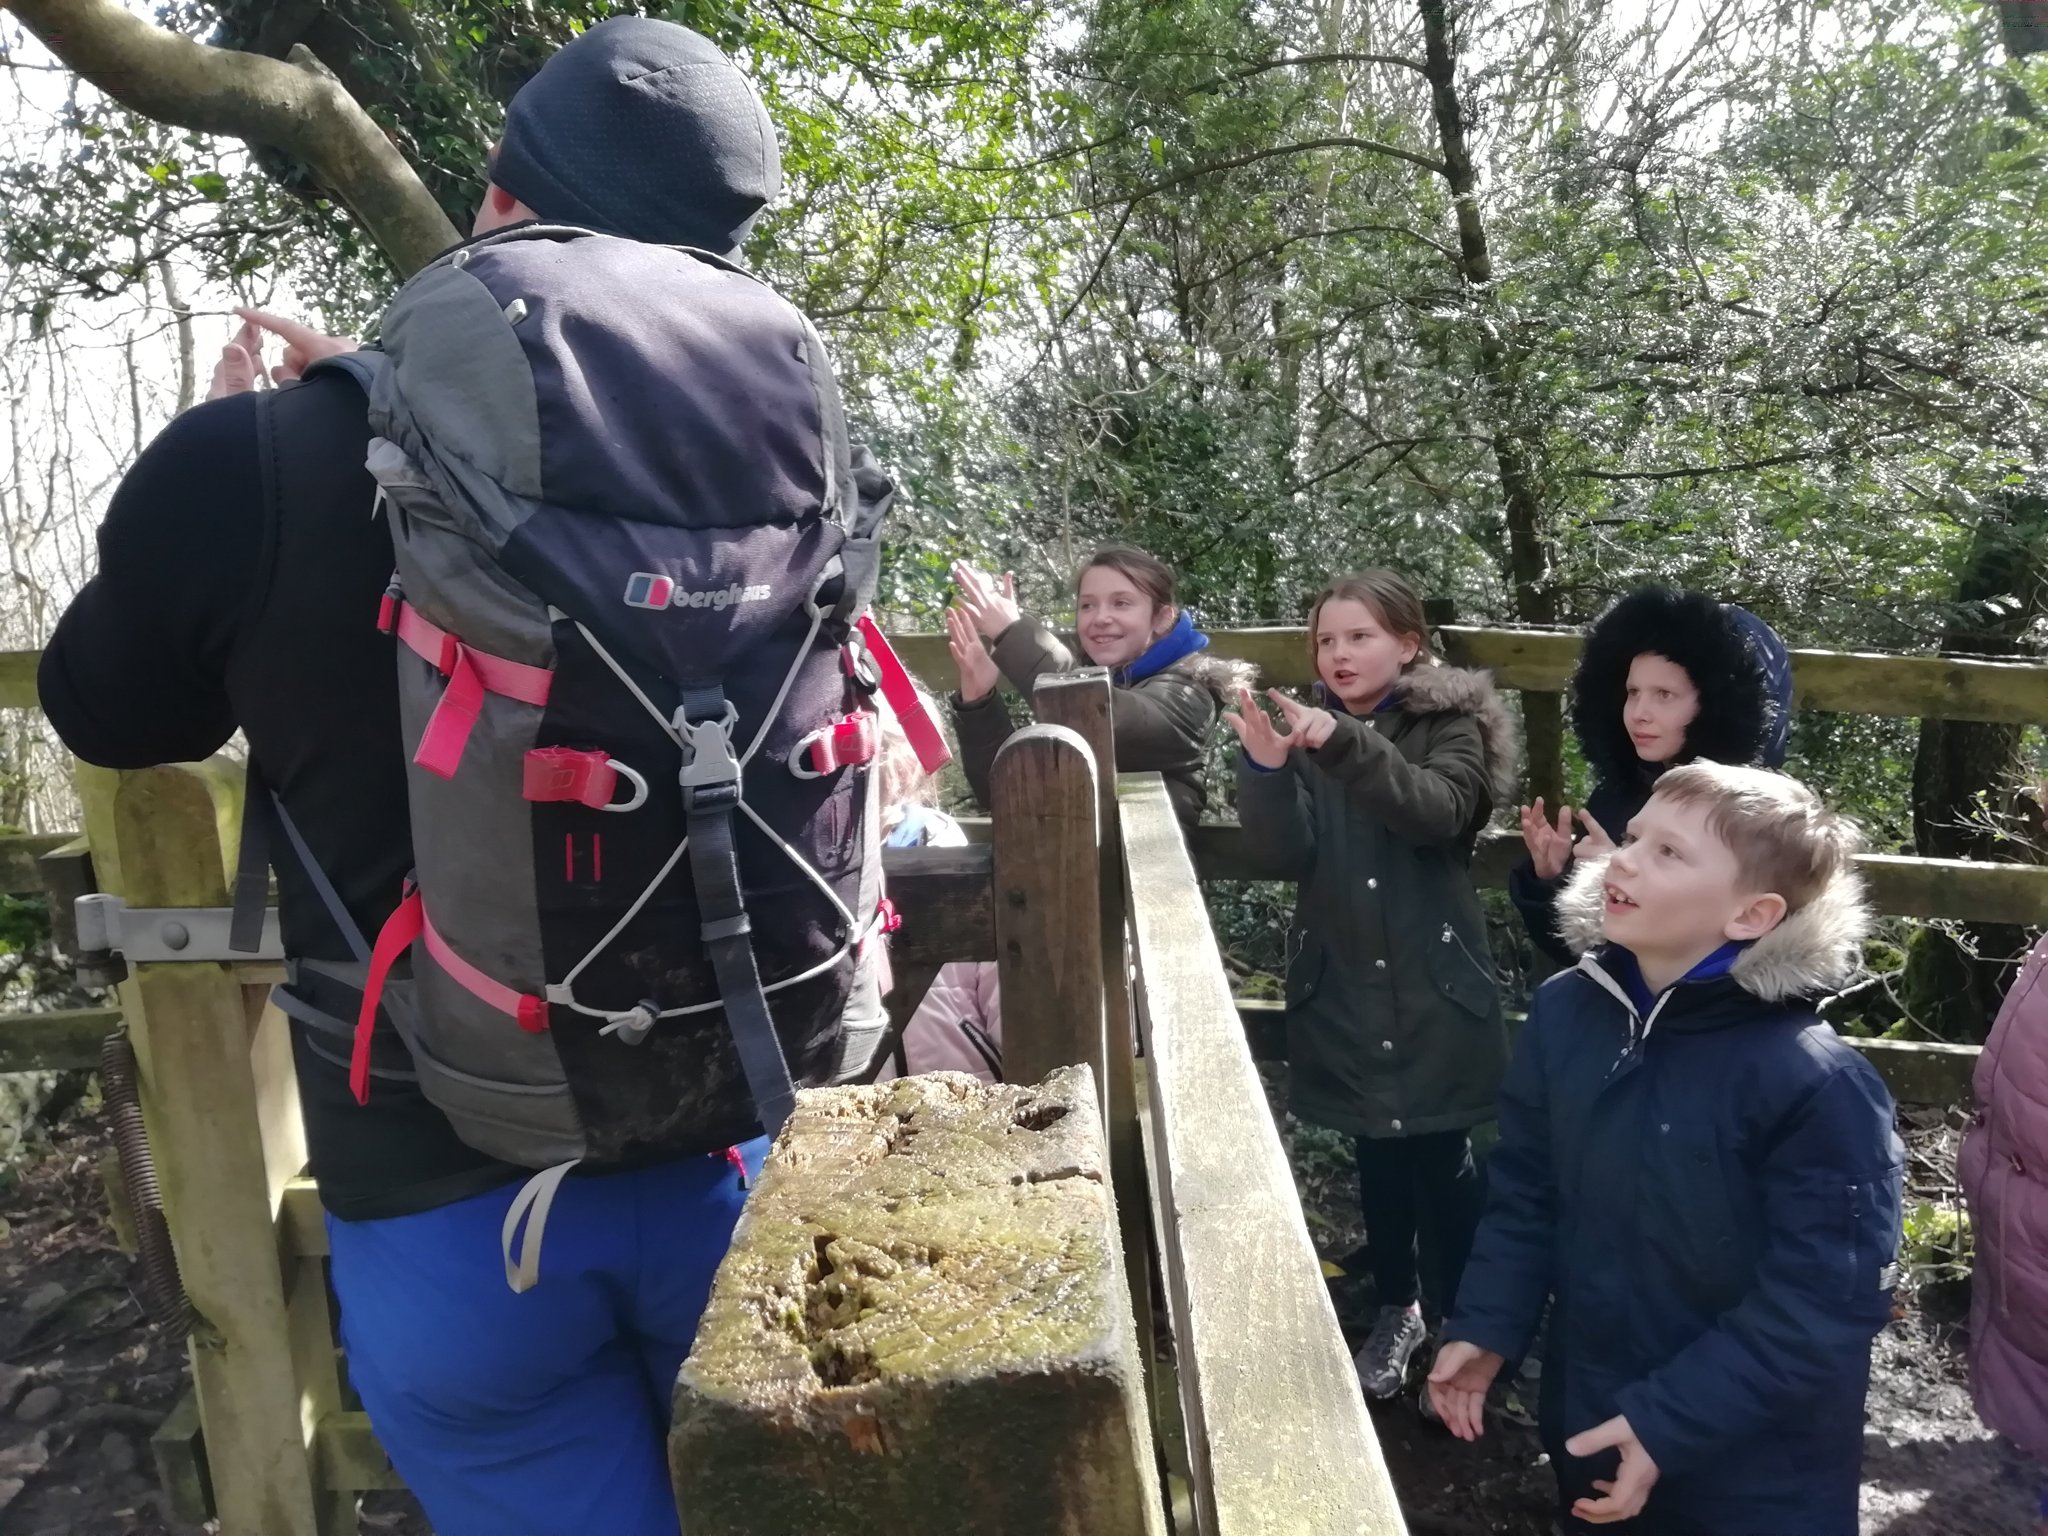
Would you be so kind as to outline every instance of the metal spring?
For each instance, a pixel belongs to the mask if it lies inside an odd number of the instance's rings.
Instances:
[[[190,1304],[183,1285],[165,1214],[139,1100],[137,1061],[125,1026],[106,1037],[101,1050],[99,1068],[103,1100],[110,1121],[123,1181],[134,1221],[147,1302],[156,1324],[178,1335],[190,1331],[192,1320]]]

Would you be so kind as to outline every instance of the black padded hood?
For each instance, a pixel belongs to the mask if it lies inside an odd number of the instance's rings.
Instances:
[[[1628,673],[1635,656],[1651,652],[1683,668],[1700,692],[1700,708],[1677,763],[1703,759],[1727,764],[1778,767],[1783,763],[1791,706],[1789,653],[1773,629],[1747,611],[1696,592],[1650,587],[1629,593],[1612,604],[1589,629],[1571,687],[1572,722],[1583,752],[1598,781],[1619,785],[1645,778],[1649,772],[1636,754],[1622,720]]]

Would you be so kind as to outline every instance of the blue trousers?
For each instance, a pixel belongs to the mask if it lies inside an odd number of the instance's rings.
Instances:
[[[441,1536],[679,1536],[665,1447],[674,1384],[746,1196],[738,1172],[722,1155],[563,1181],[546,1224],[537,1285],[520,1295],[506,1286],[499,1231],[517,1184],[415,1215],[365,1222],[327,1221],[348,1371],[384,1448]],[[740,1148],[751,1179],[768,1148],[764,1137]]]

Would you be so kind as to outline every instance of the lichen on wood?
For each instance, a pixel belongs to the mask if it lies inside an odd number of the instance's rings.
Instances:
[[[671,1453],[684,1529],[696,1536],[792,1531],[829,1517],[836,1535],[962,1528],[995,1536],[1116,1535],[1160,1530],[1142,1383],[1091,1075],[1070,1067],[1034,1087],[982,1084],[959,1073],[803,1093],[754,1190],[677,1387]]]

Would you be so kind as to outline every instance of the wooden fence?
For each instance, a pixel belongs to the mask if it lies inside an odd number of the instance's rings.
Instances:
[[[1404,1528],[1323,1282],[1177,824],[1158,779],[1117,782],[1095,766],[1113,759],[1107,674],[1048,679],[1034,702],[1044,721],[1014,736],[998,760],[989,841],[968,848],[889,851],[887,882],[905,922],[894,947],[900,1013],[942,963],[994,959],[1004,980],[1006,1053],[1016,1076],[1085,1061],[1101,1082],[1112,1175],[1140,1338],[1171,1341],[1149,1385],[1160,1445],[1188,1488],[1187,1530],[1218,1536],[1330,1530],[1400,1536]],[[144,1111],[175,1245],[196,1320],[190,1342],[195,1390],[155,1439],[167,1486],[193,1502],[205,1490],[224,1536],[331,1536],[356,1530],[357,1494],[398,1481],[365,1416],[349,1403],[337,1362],[323,1265],[328,1251],[317,1189],[307,1177],[284,1019],[266,1000],[276,967],[194,961],[133,965],[120,1004],[37,1027],[45,1064],[85,1065],[109,1024],[124,1018],[136,1048]],[[227,903],[242,780],[231,765],[208,763],[117,774],[80,768],[93,885],[138,907],[218,907]],[[77,886],[83,861],[72,839],[14,840],[1,867],[9,889]],[[1271,1314],[1269,1328],[1246,1328],[1255,1304]],[[1155,1273],[1167,1315],[1152,1316]]]
[[[1278,1050],[1272,1009],[1233,1001],[1196,880],[1248,877],[1237,827],[1203,827],[1183,839],[1157,779],[1113,781],[1107,680],[1099,676],[1049,682],[1035,701],[1042,725],[1002,765],[997,816],[980,847],[890,853],[889,884],[906,921],[896,952],[899,1009],[944,962],[993,958],[1005,974],[1006,1032],[1016,1063],[1088,1062],[1102,1081],[1114,1179],[1141,1331],[1152,1328],[1150,1272],[1160,1276],[1173,1348],[1154,1387],[1161,1442],[1190,1483],[1195,1527],[1206,1534],[1330,1530],[1396,1536],[1401,1522],[1323,1285],[1253,1062]],[[0,1069],[90,1065],[108,1028],[124,1017],[136,1041],[147,1118],[187,1287],[200,1320],[191,1340],[197,1395],[158,1439],[174,1459],[204,1439],[225,1536],[321,1536],[354,1529],[355,1492],[395,1481],[363,1415],[348,1408],[335,1366],[317,1191],[306,1177],[283,1019],[266,1005],[267,969],[191,962],[136,966],[117,1008],[0,1018]],[[97,887],[140,906],[221,906],[226,898],[239,776],[212,766],[115,775],[80,769],[90,859],[73,836],[0,837],[0,894],[49,890],[57,907]],[[2048,722],[2048,666],[1797,651],[1794,678],[1802,708],[2001,721]],[[1863,864],[1879,907],[1899,915],[2048,924],[2048,869],[1872,855]],[[1506,687],[1554,691],[1567,681],[1578,641],[1563,633],[1443,630],[1451,659],[1492,668]],[[1956,1097],[1975,1051],[1868,1044],[1903,1098]],[[1298,687],[1310,679],[1303,632],[1257,629],[1215,636],[1216,651],[1256,662],[1270,682]],[[0,652],[0,706],[34,707],[32,654]],[[950,671],[938,636],[900,639],[910,663],[936,680]],[[1515,844],[1497,835],[1481,848],[1481,878],[1503,879]]]

